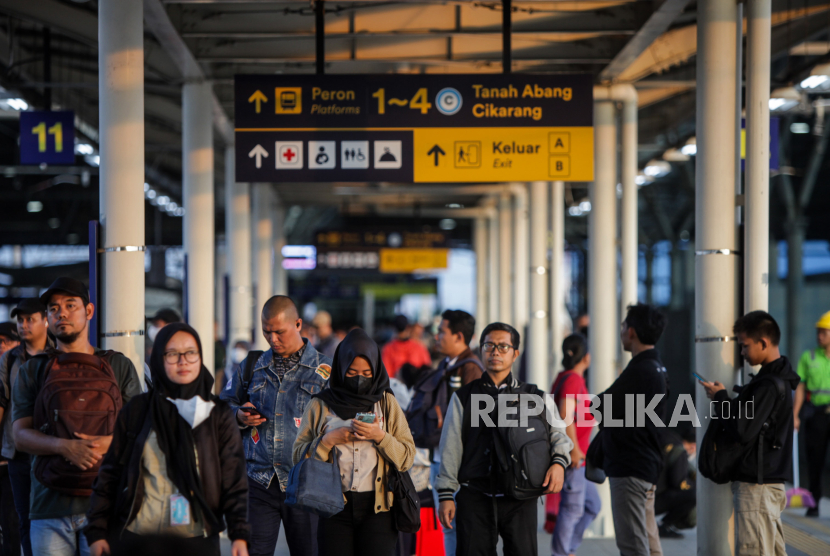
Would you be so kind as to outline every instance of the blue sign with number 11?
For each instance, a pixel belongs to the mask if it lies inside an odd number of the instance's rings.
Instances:
[[[21,164],[73,164],[75,160],[74,145],[74,113],[70,111],[29,111],[20,113],[20,150]]]

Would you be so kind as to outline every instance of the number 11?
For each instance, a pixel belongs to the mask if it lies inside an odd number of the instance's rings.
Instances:
[[[55,152],[59,153],[63,151],[63,144],[62,123],[60,122],[56,123],[51,127],[47,129],[45,122],[41,122],[40,124],[32,128],[31,132],[38,135],[38,148],[39,152],[46,152],[47,148],[47,133],[50,135],[54,135],[55,141]]]

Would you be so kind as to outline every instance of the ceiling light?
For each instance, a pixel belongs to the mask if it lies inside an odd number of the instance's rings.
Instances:
[[[4,100],[11,109],[21,111],[27,110],[29,106],[27,102],[20,98],[9,98]]]
[[[88,155],[84,157],[86,162],[91,165],[97,167],[100,165],[100,156],[98,155]]]
[[[799,85],[802,89],[806,89],[810,90],[822,88],[826,84],[830,81],[830,77],[823,75],[811,75],[811,76],[801,81]]]
[[[167,196],[161,195],[163,196],[159,196],[156,200],[156,204],[159,206],[164,207],[170,202],[170,198]]]
[[[646,175],[641,172],[635,178],[635,184],[639,186],[643,186],[652,183],[654,179]]]
[[[84,143],[78,143],[75,147],[75,153],[81,155],[91,155],[94,153],[94,149],[91,145]]]
[[[649,161],[643,171],[646,176],[657,178],[667,176],[671,171],[671,164],[664,160],[652,159],[654,160]]]
[[[148,190],[147,190],[145,195],[147,198],[151,200],[156,198],[157,194],[155,190],[151,189],[150,189]]]
[[[450,203],[445,205],[446,208],[455,209],[459,209],[464,208],[464,205],[457,203]]]
[[[29,201],[27,204],[27,211],[31,213],[36,213],[41,212],[43,208],[43,204],[39,201]]]
[[[589,200],[584,200],[580,202],[579,207],[582,213],[586,213],[591,211],[592,206]]]
[[[183,217],[185,214],[185,210],[183,207],[179,207],[176,211],[175,215],[179,217]]]
[[[808,123],[802,122],[793,122],[790,127],[790,131],[794,134],[806,134],[810,132],[810,127]]]
[[[671,148],[664,152],[663,157],[664,161],[675,162],[684,162],[690,160],[690,156],[680,150],[675,148]]]
[[[682,153],[688,156],[692,156],[696,155],[697,151],[696,144],[696,137],[692,137],[687,140],[685,145],[680,149],[681,153]]]
[[[439,228],[447,231],[455,229],[456,225],[456,221],[452,219],[446,218],[448,219],[443,219],[439,221]]]
[[[769,109],[773,111],[786,111],[798,105],[801,100],[801,94],[793,87],[783,87],[770,92]]]
[[[568,212],[571,216],[581,216],[582,212],[579,206],[573,206],[569,207]]]

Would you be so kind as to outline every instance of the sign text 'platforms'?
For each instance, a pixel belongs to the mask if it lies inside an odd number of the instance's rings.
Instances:
[[[241,182],[339,182],[466,183],[548,180],[587,181],[593,180],[593,82],[589,75],[493,75],[237,75],[235,81],[236,179]]]

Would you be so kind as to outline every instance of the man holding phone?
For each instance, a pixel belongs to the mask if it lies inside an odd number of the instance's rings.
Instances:
[[[287,541],[291,556],[317,556],[317,516],[285,505],[285,491],[292,462],[292,448],[302,422],[303,413],[312,396],[322,390],[331,373],[331,360],[318,352],[300,333],[302,325],[296,305],[287,296],[274,296],[266,302],[261,315],[262,332],[270,347],[266,352],[253,351],[234,369],[221,397],[235,410],[243,437],[249,481],[249,518],[252,528],[249,556],[273,556],[279,535],[280,521],[284,522]]]

